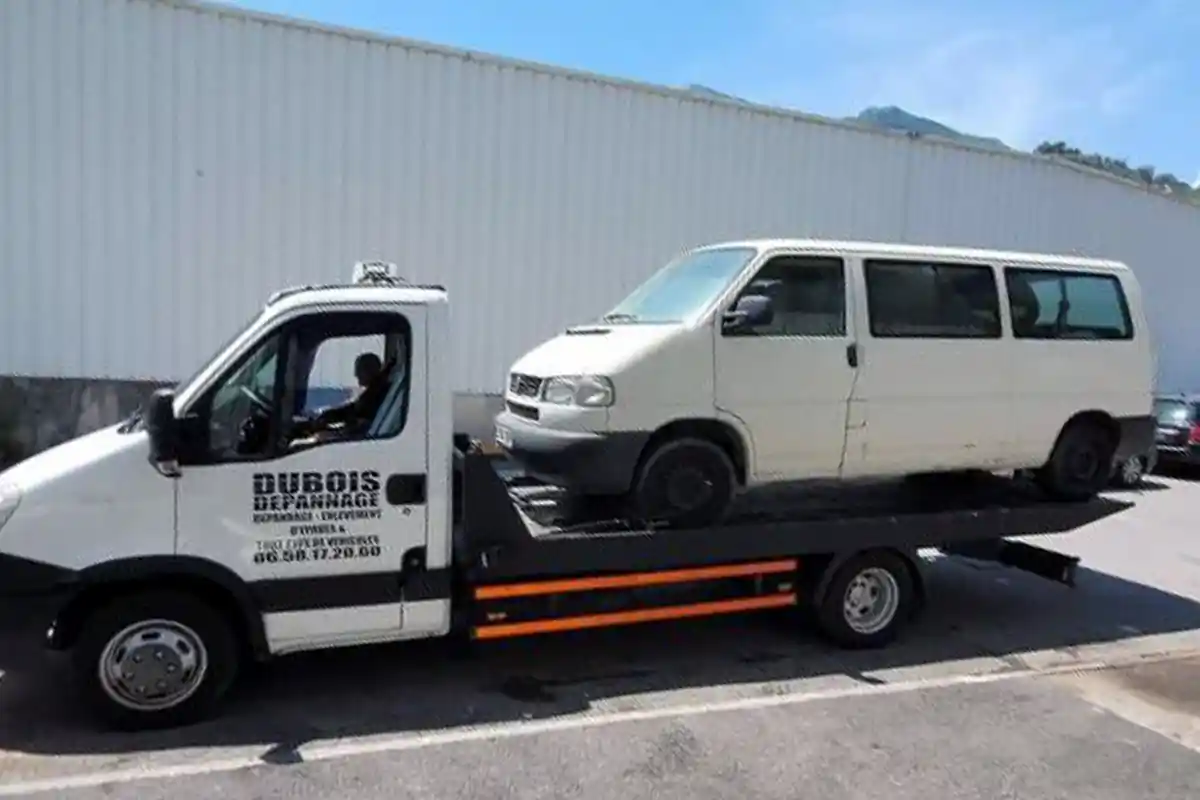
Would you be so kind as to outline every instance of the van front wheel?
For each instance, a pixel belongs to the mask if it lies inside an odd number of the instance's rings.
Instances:
[[[1115,445],[1109,432],[1099,425],[1089,422],[1077,422],[1064,430],[1048,461],[1037,473],[1037,482],[1049,494],[1058,499],[1072,501],[1086,500],[1098,494],[1106,488],[1111,477]]]
[[[721,447],[704,439],[686,437],[667,441],[655,447],[643,460],[635,479],[632,501],[636,516],[644,522],[663,524],[675,528],[712,526],[723,518],[733,498],[737,482],[733,462]]]

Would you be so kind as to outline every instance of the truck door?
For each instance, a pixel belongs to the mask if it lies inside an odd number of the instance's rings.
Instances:
[[[847,409],[857,371],[852,314],[847,314],[849,291],[844,262],[840,257],[782,254],[769,259],[739,294],[767,294],[774,300],[774,317],[768,324],[723,331],[718,319],[714,345],[715,398],[717,408],[740,419],[750,430],[755,452],[753,471],[760,479],[783,480],[838,476],[846,440]]]
[[[425,490],[427,469],[426,310],[425,306],[302,309],[267,331],[241,353],[181,414],[186,435],[177,490],[177,551],[227,567],[247,582],[263,613],[269,645],[274,652],[397,637],[404,623],[400,594],[402,565],[428,544]],[[357,391],[356,366],[372,388],[363,390],[362,403],[372,414],[355,416],[353,405],[322,414],[319,406]]]

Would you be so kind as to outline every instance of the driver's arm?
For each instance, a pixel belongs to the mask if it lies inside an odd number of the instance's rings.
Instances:
[[[317,417],[318,421],[326,424],[330,423],[345,422],[353,416],[357,403],[357,399],[353,399],[340,405],[327,408],[321,412]]]

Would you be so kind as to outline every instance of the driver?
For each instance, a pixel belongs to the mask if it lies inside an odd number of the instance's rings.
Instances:
[[[364,352],[355,359],[354,366],[355,376],[360,388],[356,396],[346,403],[323,410],[313,421],[316,427],[324,428],[337,423],[345,423],[347,433],[360,433],[366,429],[374,419],[387,393],[388,385],[380,358],[373,352]]]

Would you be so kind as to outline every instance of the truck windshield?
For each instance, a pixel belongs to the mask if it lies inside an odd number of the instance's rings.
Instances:
[[[606,323],[675,323],[684,321],[699,311],[716,297],[737,276],[757,252],[752,248],[739,247],[707,249],[688,253],[669,263],[637,288],[601,319]]]

